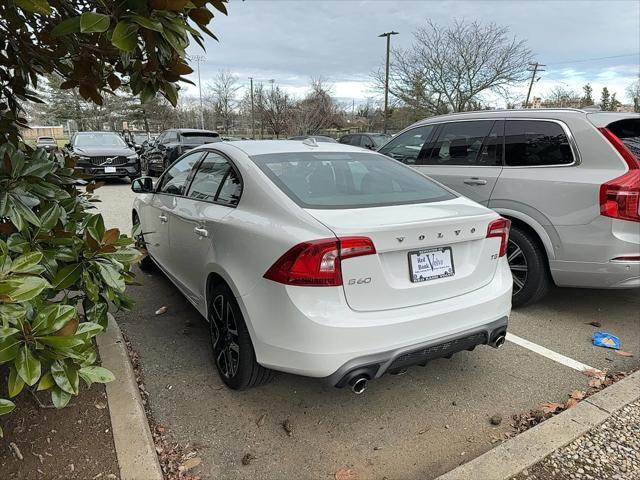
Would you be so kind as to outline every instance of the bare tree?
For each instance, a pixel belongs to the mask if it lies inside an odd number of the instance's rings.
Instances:
[[[546,107],[572,107],[579,106],[581,102],[581,97],[579,93],[561,86],[554,86],[545,96],[545,100],[542,104]]]
[[[293,120],[295,124],[296,133],[301,134],[316,134],[321,130],[327,128],[336,121],[336,117],[338,113],[338,105],[332,97],[332,86],[320,78],[311,78],[311,91],[307,96],[298,102],[295,107]]]
[[[206,92],[211,94],[208,97],[208,103],[212,103],[216,115],[222,119],[224,133],[228,133],[231,126],[234,113],[238,103],[238,91],[240,87],[238,84],[238,78],[230,72],[226,70],[220,70],[212,82],[207,83],[205,88]]]
[[[271,131],[277,138],[282,134],[288,132],[292,109],[294,103],[290,96],[272,81],[270,87],[265,88],[263,84],[258,84],[254,90],[254,97],[255,109],[259,116],[261,132],[262,137],[264,127]]]
[[[627,87],[626,91],[627,95],[631,98],[634,108],[634,112],[640,113],[640,78]]]
[[[476,22],[455,21],[451,26],[442,26],[429,21],[425,27],[420,27],[414,34],[414,45],[407,49],[393,49],[390,68],[390,93],[404,103],[416,110],[436,114],[452,111],[456,112],[468,110],[480,104],[481,94],[489,92],[502,93],[508,88],[526,80],[528,76],[527,67],[531,59],[531,52],[524,41],[510,36],[508,28],[491,23],[486,25]],[[373,74],[376,85],[381,86],[382,71]]]

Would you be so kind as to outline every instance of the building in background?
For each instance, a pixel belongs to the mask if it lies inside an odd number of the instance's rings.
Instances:
[[[62,125],[54,126],[38,126],[34,125],[29,128],[21,130],[22,137],[26,140],[35,140],[39,137],[44,136],[48,137],[52,137],[56,139],[61,139],[65,138],[64,129]]]

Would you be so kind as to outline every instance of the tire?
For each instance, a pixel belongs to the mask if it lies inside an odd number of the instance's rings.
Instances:
[[[267,383],[273,378],[273,371],[262,366],[257,363],[255,353],[247,327],[237,302],[230,289],[226,285],[222,284],[212,288],[209,304],[209,333],[213,355],[213,359],[221,379],[228,388],[235,390],[243,390]]]
[[[513,225],[510,231],[507,257],[514,280],[512,302],[514,308],[521,307],[536,302],[546,295],[551,285],[550,275],[546,255],[538,241],[523,229]]]
[[[150,273],[156,271],[157,267],[153,260],[151,258],[148,252],[145,256],[139,263],[139,268],[144,272]],[[136,242],[136,246],[146,248],[143,235],[140,234],[139,238]],[[136,212],[133,215],[133,223],[134,227],[140,224],[140,220]]]

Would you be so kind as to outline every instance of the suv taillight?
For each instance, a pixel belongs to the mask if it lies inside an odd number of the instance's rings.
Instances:
[[[341,261],[350,258],[366,255],[375,254],[376,250],[371,239],[364,237],[343,237],[338,239],[323,239],[304,242],[293,247],[278,259],[265,274],[264,278],[288,285],[307,286],[342,286]]]
[[[640,214],[639,210],[640,202],[640,161],[629,149],[612,131],[607,128],[598,128],[602,134],[618,152],[629,167],[629,171],[624,174],[601,185],[600,190],[600,211],[603,216],[624,220],[640,222]]]
[[[491,238],[496,237],[501,239],[501,242],[499,252],[499,256],[501,257],[505,255],[507,250],[509,232],[511,223],[511,221],[502,217],[491,222],[488,226],[486,238]]]

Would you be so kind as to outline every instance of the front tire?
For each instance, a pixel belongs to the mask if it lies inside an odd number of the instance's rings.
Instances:
[[[510,232],[507,253],[507,257],[513,278],[513,289],[512,304],[514,308],[521,307],[536,302],[546,295],[551,285],[547,259],[542,247],[528,232],[516,226],[512,226]]]
[[[218,285],[211,291],[209,309],[209,331],[214,360],[221,380],[230,388],[234,390],[243,390],[267,383],[273,378],[273,371],[262,366],[257,363],[255,353],[246,324],[237,302],[230,289],[225,285]]]

